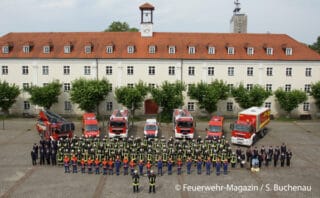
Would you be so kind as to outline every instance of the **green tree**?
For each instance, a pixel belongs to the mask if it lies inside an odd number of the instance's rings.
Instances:
[[[172,112],[174,108],[178,108],[184,104],[183,99],[183,91],[185,91],[186,87],[184,83],[177,81],[174,83],[169,83],[168,81],[164,81],[160,87],[151,89],[151,94],[153,98],[153,99],[159,106],[163,108],[162,113],[161,111],[162,119],[163,120],[167,120],[165,121],[171,120]]]
[[[299,104],[307,100],[307,96],[305,92],[299,90],[285,91],[281,88],[280,88],[275,91],[275,95],[279,103],[281,108],[287,112],[289,117],[291,111],[296,108],[297,108]]]
[[[125,86],[118,88],[115,90],[115,94],[117,99],[117,102],[122,104],[132,111],[131,112],[134,118],[135,110],[136,110],[141,108],[145,97],[147,94],[149,89],[148,88],[142,81],[140,81],[133,87],[129,87]]]
[[[262,106],[264,101],[272,94],[270,91],[266,91],[263,87],[259,85],[255,85],[249,90],[245,88],[243,84],[240,84],[239,86],[232,89],[231,92],[236,101],[240,106],[240,107],[244,109],[249,108],[253,106]]]
[[[320,108],[320,81],[316,82],[316,83],[311,85],[311,94],[314,98],[316,101],[316,105],[318,108],[319,110]]]
[[[18,86],[14,84],[10,85],[8,82],[4,81],[0,81],[0,106],[2,110],[5,114],[8,114],[9,110],[11,107],[15,102],[20,93],[19,87]]]
[[[61,87],[62,85],[58,82],[60,81],[54,81],[42,87],[37,86],[33,86],[25,89],[30,95],[30,102],[33,104],[41,106],[45,108],[46,109],[50,109],[53,104],[58,102],[58,97],[61,93]]]
[[[318,36],[317,41],[318,42],[316,42],[311,45],[309,45],[309,49],[310,48],[314,50],[319,53],[320,53],[320,36]]]
[[[221,80],[216,80],[208,84],[204,82],[201,82],[197,84],[193,84],[189,87],[188,92],[188,96],[192,99],[194,99],[198,101],[200,108],[203,108],[210,114],[217,110],[217,104],[219,100],[225,100],[228,96],[229,87]]]
[[[104,100],[110,91],[111,87],[110,83],[105,79],[99,80],[91,80],[80,78],[81,79],[77,79],[72,82],[72,88],[70,93],[71,99],[72,102],[78,104],[80,109],[81,109],[87,112],[92,112],[96,110],[98,115],[99,115],[99,110],[98,105],[99,107],[100,102]]]
[[[130,28],[129,24],[125,22],[115,21],[110,25],[109,26],[108,28],[103,31],[106,32],[136,32],[140,31],[138,29],[133,27],[134,28]]]

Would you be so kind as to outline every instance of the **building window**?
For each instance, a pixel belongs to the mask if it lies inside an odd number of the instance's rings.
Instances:
[[[195,110],[194,106],[194,102],[188,102],[187,107],[189,112],[190,111],[194,111]]]
[[[106,102],[106,110],[108,111],[112,111],[113,109],[113,103],[111,102]]]
[[[266,50],[266,54],[269,55],[273,55],[273,48],[267,48]]]
[[[71,86],[70,83],[65,83],[63,84],[64,90],[64,92],[67,92],[71,90]]]
[[[247,76],[253,76],[253,67],[247,67]]]
[[[30,102],[28,101],[24,101],[24,110],[29,110],[30,108]]]
[[[50,84],[48,83],[43,83],[43,87],[48,86]]]
[[[191,54],[195,54],[195,50],[196,51],[194,46],[189,46],[188,49],[188,53]]]
[[[285,49],[285,53],[287,56],[291,56],[292,54],[292,50],[293,52],[292,48],[287,48]]]
[[[188,75],[190,76],[194,76],[195,74],[195,67],[191,66],[189,67],[188,68]]]
[[[227,85],[229,89],[229,94],[231,92],[234,86],[233,84],[227,84]]]
[[[267,108],[271,109],[271,102],[265,102],[265,108]]]
[[[208,47],[208,54],[215,54],[215,47]]]
[[[228,67],[228,76],[234,76],[234,67]]]
[[[29,53],[30,51],[30,46],[29,45],[25,45],[24,47],[23,45],[23,52],[25,53]]]
[[[305,76],[310,77],[311,76],[312,68],[306,68],[305,72]]]
[[[113,52],[113,46],[106,46],[106,53],[108,54],[112,54]]]
[[[285,90],[286,92],[290,92],[291,90],[291,84],[286,84],[285,86]]]
[[[310,111],[310,103],[308,102],[304,102],[303,105],[303,111]]]
[[[8,66],[2,66],[2,75],[8,75]]]
[[[156,46],[152,45],[150,46],[149,47],[149,53],[151,54],[155,54],[156,50]]]
[[[134,70],[133,66],[127,66],[127,75],[133,75],[134,74]]]
[[[229,55],[233,55],[234,53],[234,47],[229,47],[228,46],[227,51]]]
[[[22,66],[22,74],[24,75],[28,75],[29,71],[28,66]]]
[[[273,76],[273,68],[271,67],[267,67],[267,76]]]
[[[43,46],[43,53],[48,54],[46,53],[50,53],[50,46]]]
[[[247,84],[246,87],[248,91],[251,91],[253,87],[253,84]]]
[[[8,54],[9,52],[9,46],[2,46],[2,53],[4,54]]]
[[[169,52],[167,53],[171,54],[175,54],[175,46],[169,46]]]
[[[70,101],[64,101],[64,110],[67,111],[71,111],[72,110],[72,106]]]
[[[272,84],[266,84],[266,91],[272,91]]]
[[[133,88],[134,86],[134,84],[132,83],[128,83],[127,86],[129,88]]]
[[[109,85],[109,92],[112,92],[113,90],[113,84],[111,82]]]
[[[169,75],[175,75],[175,67],[173,66],[169,66],[169,70],[168,71]]]
[[[48,75],[49,73],[49,66],[42,66],[42,75]]]
[[[310,93],[311,89],[311,84],[305,84],[304,86],[304,90],[306,93]]]
[[[247,55],[253,55],[254,53],[254,48],[252,47],[248,47],[247,50]]]
[[[84,66],[84,75],[91,75],[91,66]]]
[[[127,49],[127,53],[131,54],[134,53],[134,46],[128,46]]]
[[[90,54],[92,51],[92,46],[88,45],[89,46],[85,46],[85,52],[86,54]]]
[[[64,76],[65,75],[69,75],[70,73],[70,66],[64,66],[63,71]]]
[[[29,83],[23,83],[22,86],[24,90],[29,88],[29,86],[30,88]]]
[[[112,66],[106,66],[106,75],[112,75]]]
[[[214,67],[208,67],[208,76],[214,76]]]
[[[292,68],[286,68],[286,76],[292,76]]]
[[[233,102],[227,102],[227,111],[233,111]]]
[[[149,82],[148,87],[152,89],[153,88],[155,88],[155,84],[154,83],[150,83]]]
[[[149,65],[148,70],[149,75],[155,75],[155,66],[150,66]]]
[[[71,46],[67,45],[69,46],[64,46],[64,53],[67,54],[71,53]]]

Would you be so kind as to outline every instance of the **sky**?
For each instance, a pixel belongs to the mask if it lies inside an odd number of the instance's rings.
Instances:
[[[233,14],[234,4],[234,0],[0,0],[0,36],[12,32],[91,32],[102,31],[108,27],[113,21],[127,22],[132,27],[140,28],[140,13],[139,6],[146,2],[150,3],[155,7],[154,14],[154,23],[153,27],[155,32],[203,32],[226,33],[230,32],[230,20]],[[286,34],[301,42],[308,44],[314,43],[320,35],[320,0],[238,0],[241,4],[241,12],[248,14],[248,33],[277,33]]]

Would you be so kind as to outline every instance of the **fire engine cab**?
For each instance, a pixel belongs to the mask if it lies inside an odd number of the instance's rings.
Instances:
[[[173,114],[173,126],[174,130],[175,138],[188,138],[193,139],[194,137],[195,128],[194,127],[194,121],[193,117],[190,112],[185,109],[174,109]]]
[[[129,111],[127,110],[114,110],[111,116],[110,115],[109,126],[109,137],[112,138],[118,137],[119,138],[126,138],[128,137],[129,125]]]

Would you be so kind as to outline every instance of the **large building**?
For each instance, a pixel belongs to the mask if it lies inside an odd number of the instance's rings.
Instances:
[[[80,77],[90,79],[107,79],[112,85],[112,92],[100,106],[100,112],[108,114],[114,109],[123,107],[114,99],[114,89],[123,86],[132,86],[141,79],[150,86],[159,86],[165,81],[174,82],[181,79],[186,85],[203,81],[208,83],[216,79],[225,81],[230,86],[238,86],[241,82],[249,89],[255,84],[260,84],[268,90],[275,90],[280,87],[288,91],[295,89],[303,90],[309,93],[311,84],[320,80],[320,55],[310,49],[305,45],[284,34],[196,33],[153,32],[153,15],[154,7],[147,3],[140,6],[141,14],[141,25],[140,32],[60,32],[36,33],[8,33],[0,38],[0,64],[1,70],[0,79],[18,85],[22,88],[34,85],[40,86],[57,79],[63,84],[63,92],[59,98],[59,102],[51,108],[59,114],[77,114],[82,112],[70,100],[69,92],[72,81]],[[9,112],[18,114],[25,113],[34,113],[40,108],[29,103],[29,95],[23,91]],[[232,97],[219,103],[218,112],[224,115],[236,115],[240,108]],[[317,111],[313,98],[308,95],[308,100],[293,111],[294,114],[313,114]],[[265,106],[270,107],[272,112],[276,116],[282,113],[276,99],[272,96],[265,101]],[[140,113],[156,113],[157,109],[150,97],[147,97]],[[196,101],[189,99],[185,92],[185,103],[184,107],[196,113],[200,113]]]

